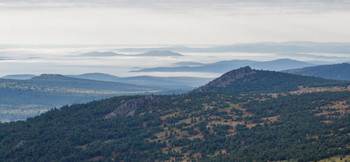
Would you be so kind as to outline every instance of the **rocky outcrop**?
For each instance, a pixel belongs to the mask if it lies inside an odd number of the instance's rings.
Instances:
[[[150,96],[146,96],[136,99],[131,100],[126,102],[118,107],[112,112],[108,114],[103,118],[107,119],[112,118],[118,116],[133,116],[137,109],[148,106],[155,103],[159,103],[160,101],[160,99],[151,95]]]

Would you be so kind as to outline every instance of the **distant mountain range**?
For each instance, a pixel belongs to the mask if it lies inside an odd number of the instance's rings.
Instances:
[[[152,51],[146,52],[142,54],[138,54],[135,56],[161,56],[159,57],[164,56],[172,56],[174,57],[179,56],[183,56],[182,54],[170,51],[162,51],[158,50],[154,50]]]
[[[231,70],[229,69],[234,69],[245,66],[249,66],[255,69],[265,70],[280,71],[290,69],[306,67],[315,65],[310,63],[289,59],[277,59],[279,60],[268,61],[264,61],[242,60],[237,60],[223,61],[195,66],[187,66],[165,67],[145,68],[138,70],[133,70],[130,72],[204,72],[221,73]]]
[[[30,79],[36,76],[37,75],[29,74],[17,74],[13,75],[7,75],[0,78],[5,79],[14,79],[23,80]]]
[[[128,83],[138,85],[151,86],[168,88],[172,89],[187,88],[191,88],[198,87],[205,84],[211,80],[213,79],[211,78],[187,77],[163,77],[145,76],[123,77],[119,77],[107,74],[101,73],[85,73],[87,74],[75,75],[70,75],[70,77],[95,80],[108,81],[115,82]]]
[[[144,76],[122,77],[101,73],[89,73],[78,75],[72,75],[68,76],[48,74],[37,76],[29,74],[11,75],[6,76],[0,79],[0,120],[5,121],[9,121],[26,118],[44,112],[53,107],[68,104],[84,102],[119,95],[162,93],[168,94],[188,92],[188,89],[199,87],[197,90],[206,91],[214,89],[221,93],[233,93],[252,92],[256,93],[267,92],[280,92],[288,90],[297,90],[300,84],[310,87],[317,86],[342,85],[346,82],[329,81],[321,78],[340,80],[350,80],[350,64],[344,63],[341,64],[314,66],[283,71],[284,73],[278,73],[266,71],[254,70],[258,68],[248,67],[238,69],[225,74],[212,82],[212,78],[182,77],[164,77]],[[247,60],[240,60],[224,61],[210,64],[186,66],[185,70],[196,70],[202,72],[219,72],[234,66],[250,64],[256,67],[265,67],[269,68],[297,66],[305,66],[310,64],[287,59],[264,62],[260,62]],[[222,85],[223,80],[230,81],[236,81],[232,84]],[[298,75],[312,76],[314,77],[303,77]],[[175,89],[184,89],[179,92]],[[297,75],[286,74],[286,73],[299,74]],[[244,76],[243,80],[238,77]],[[264,87],[263,85],[270,85]]]
[[[8,60],[9,58],[4,57],[0,57],[0,60]]]
[[[341,63],[343,64],[324,65],[315,66],[302,68],[298,69],[294,69],[282,71],[285,72],[293,74],[297,74],[301,75],[318,77],[330,79],[339,80],[350,80],[350,64],[346,63]]]
[[[190,61],[180,61],[182,62],[178,62],[174,63],[174,65],[179,66],[194,66],[205,65],[202,63]]]
[[[108,74],[100,73],[84,73],[86,74],[74,75],[66,75],[69,77],[94,80],[100,81],[115,82],[131,84],[144,86],[157,87],[161,87],[167,89],[173,89],[192,88],[202,86],[214,78],[187,77],[166,77],[144,76],[122,77],[120,77]],[[11,79],[24,80],[33,78],[36,75],[26,74],[19,74],[17,75],[8,75],[1,78],[6,79]]]
[[[37,76],[27,80],[0,79],[0,121],[9,121],[21,119],[24,119],[31,116],[37,115],[50,109],[56,106],[61,106],[67,104],[80,103],[115,96],[119,95],[142,94],[159,93],[163,91],[170,90],[170,88],[165,88],[145,86],[130,84],[113,82],[99,81],[75,78],[61,75],[45,74],[43,75]],[[176,92],[168,92],[172,94]]]
[[[161,48],[129,48],[119,49],[119,51],[136,52],[141,52],[153,50],[165,50],[181,52],[235,52],[258,53],[315,53],[350,53],[350,43],[332,43],[310,42],[262,42],[258,43],[242,43],[230,45],[222,46],[204,47],[198,48],[182,46],[167,47]]]
[[[89,52],[80,54],[77,56],[81,56],[94,57],[102,57],[117,56],[124,56],[126,55],[116,53],[114,52],[104,52],[92,51],[94,52]]]
[[[120,54],[113,52],[100,52],[96,51],[79,54],[78,56],[95,57],[102,57],[119,56],[138,56],[151,57],[155,56],[160,57],[174,57],[183,56],[182,54],[173,52],[172,51],[160,50],[153,50],[144,53],[138,54]]]

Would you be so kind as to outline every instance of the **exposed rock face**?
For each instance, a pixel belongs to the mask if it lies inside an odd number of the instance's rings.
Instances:
[[[18,148],[25,144],[27,142],[25,140],[21,140],[15,147],[14,145],[14,148]]]
[[[133,116],[137,109],[147,106],[154,103],[159,103],[160,101],[160,99],[151,95],[149,96],[145,96],[141,98],[131,100],[126,102],[118,107],[112,112],[106,115],[105,118],[106,119],[112,118],[116,116]]]
[[[199,91],[202,91],[207,89],[211,87],[225,87],[229,85],[231,83],[237,80],[256,73],[257,72],[253,70],[248,66],[234,70],[230,71],[224,74],[220,77],[210,82],[204,86],[200,88],[199,87]]]

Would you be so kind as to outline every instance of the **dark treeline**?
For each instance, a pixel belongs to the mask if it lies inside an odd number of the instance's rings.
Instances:
[[[109,119],[103,118],[108,114],[124,103],[144,96],[125,96],[96,101],[86,104],[77,104],[52,110],[39,116],[23,121],[0,124],[0,161],[67,161],[108,160],[143,161],[166,160],[235,161],[260,161],[295,160],[306,161],[323,159],[335,155],[350,155],[350,118],[349,114],[350,92],[323,92],[298,95],[281,95],[275,98],[270,95],[258,94],[246,94],[194,93],[179,95],[153,96],[161,102],[146,102],[136,110],[134,115],[119,116]],[[339,109],[333,108],[335,103],[342,103],[343,107]]]

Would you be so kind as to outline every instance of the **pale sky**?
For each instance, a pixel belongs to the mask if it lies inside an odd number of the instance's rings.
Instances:
[[[288,41],[346,42],[350,42],[350,1],[332,0],[254,0],[174,0],[170,2],[162,0],[43,0],[0,0],[0,44],[92,44],[96,45],[113,44],[174,44],[178,45],[199,44],[209,44],[207,45],[241,43],[245,42]]]

